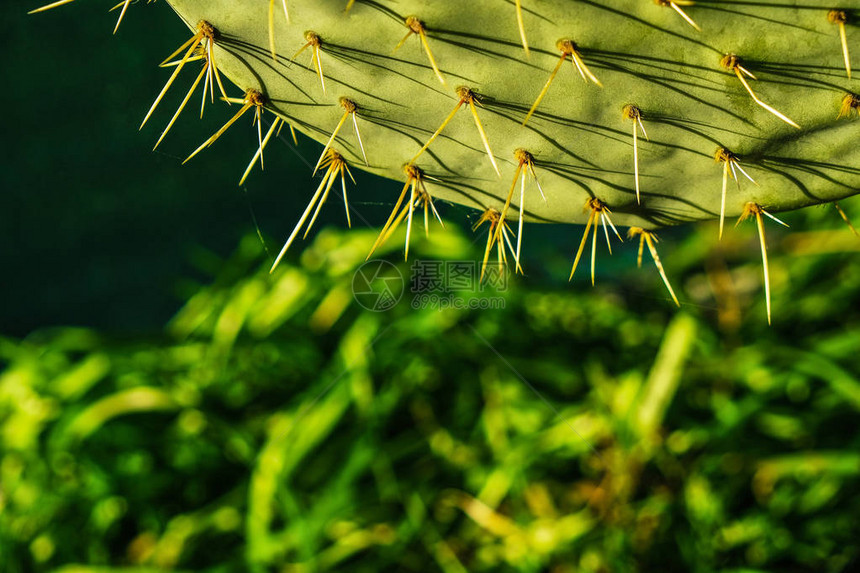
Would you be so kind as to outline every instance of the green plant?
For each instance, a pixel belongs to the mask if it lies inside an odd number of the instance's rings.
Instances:
[[[621,225],[649,230],[690,221],[721,219],[748,213],[775,213],[834,201],[857,194],[860,183],[860,149],[855,142],[860,99],[852,88],[849,45],[855,14],[818,0],[795,5],[744,2],[590,1],[443,2],[366,0],[166,0],[195,34],[164,62],[173,72],[143,123],[194,61],[202,63],[184,101],[161,135],[165,136],[198,87],[241,107],[231,120],[188,158],[210,146],[243,114],[254,111],[258,146],[242,178],[243,182],[283,123],[326,145],[319,162],[329,166],[318,192],[313,221],[339,177],[345,203],[347,165],[406,183],[379,241],[383,242],[403,219],[411,231],[414,206],[429,208],[440,199],[476,208],[497,221],[487,243],[485,259],[496,244],[503,259],[506,241],[519,267],[524,221],[588,224],[576,260],[583,254],[589,229],[594,243],[601,224],[609,243],[609,228]],[[245,91],[242,99],[228,96],[221,74]],[[515,240],[505,240],[506,221],[520,220]],[[274,119],[265,131],[261,123],[269,115]]]
[[[257,236],[248,236],[177,314],[166,334],[115,338],[80,329],[50,329],[18,341],[0,336],[0,566],[4,573],[282,572],[377,571],[565,573],[855,571],[860,549],[856,516],[860,507],[860,388],[856,352],[860,341],[860,272],[849,237],[834,229],[814,242],[834,249],[825,257],[801,256],[813,240],[800,232],[773,264],[792,280],[774,281],[775,292],[788,304],[777,330],[751,319],[729,326],[714,318],[750,297],[742,286],[728,305],[717,304],[703,291],[680,313],[647,297],[620,297],[643,286],[632,271],[600,289],[519,288],[493,293],[506,301],[496,312],[400,305],[380,314],[348,304],[353,275],[375,238],[372,230],[325,229],[275,276],[269,276]],[[452,225],[414,247],[416,258],[460,262],[472,252],[470,237]],[[696,229],[685,243],[703,252],[712,229]],[[739,286],[757,271],[745,264],[734,272]],[[705,282],[707,272],[691,267],[688,282]],[[821,224],[824,213],[813,209],[799,216]],[[456,293],[472,300],[488,296],[478,289]],[[397,262],[404,275],[412,263]]]

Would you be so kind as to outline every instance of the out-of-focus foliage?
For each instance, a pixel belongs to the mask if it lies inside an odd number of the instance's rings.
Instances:
[[[297,262],[269,277],[257,237],[244,242],[213,284],[200,288],[159,339],[106,340],[87,330],[44,330],[22,340],[0,340],[0,568],[3,572],[298,571],[846,571],[857,557],[860,474],[858,349],[860,345],[860,244],[830,211],[818,210],[791,220],[806,228],[831,228],[820,233],[772,233],[771,242],[776,327],[765,324],[756,236],[751,227],[725,237],[720,250],[702,260],[716,233],[710,227],[661,252],[685,306],[678,312],[668,302],[653,268],[625,270],[591,290],[583,280],[540,290],[507,289],[504,310],[414,310],[405,301],[381,314],[363,311],[352,302],[351,281],[375,236],[370,231],[322,232]],[[459,231],[436,229],[413,251],[418,258],[474,259],[477,251]],[[633,267],[635,251],[613,257],[618,269]],[[390,251],[386,254],[408,275],[410,267]]]

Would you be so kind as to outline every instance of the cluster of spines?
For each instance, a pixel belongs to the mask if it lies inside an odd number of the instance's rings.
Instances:
[[[266,96],[256,89],[247,89],[243,98],[227,97],[215,60],[213,48],[219,32],[207,21],[200,21],[194,35],[163,62],[161,66],[175,66],[174,71],[144,119],[142,128],[187,62],[201,60],[204,66],[156,144],[158,146],[171,128],[201,81],[205,78],[201,116],[205,105],[207,89],[214,102],[214,84],[218,84],[224,102],[240,104],[240,110],[218,131],[193,152],[185,162],[213,143],[246,112],[253,109],[259,144],[257,151],[241,178],[240,184],[244,182],[257,160],[263,165],[263,151],[271,136],[287,122],[277,114],[266,135],[262,136],[261,117],[267,102]],[[477,111],[481,97],[469,87],[461,86],[456,89],[458,100],[454,108],[424,145],[404,168],[407,178],[401,194],[368,257],[387,239],[406,217],[407,225],[405,252],[407,257],[414,207],[424,207],[425,231],[429,228],[429,211],[442,223],[425,183],[426,175],[415,163],[465,104],[469,108],[494,171],[502,176]],[[506,245],[516,262],[516,272],[522,272],[520,257],[526,177],[533,177],[545,201],[535,170],[535,156],[523,149],[516,149],[517,168],[502,211],[489,207],[481,216],[474,228],[489,222],[489,231],[482,269],[482,279],[492,246],[497,245],[499,264],[507,263]],[[345,180],[345,174],[352,178],[345,160],[332,146],[343,124],[351,117],[364,162],[368,162],[357,121],[358,105],[350,99],[341,97],[340,102],[345,111],[326,144],[314,170],[327,168],[322,181],[302,217],[274,263],[272,270],[277,266],[315,205],[316,210],[305,232],[306,237],[337,177],[341,179],[347,219],[350,223]],[[591,279],[594,285],[597,226],[602,224],[611,255],[610,228],[621,241],[621,236],[609,217],[610,209],[600,198],[590,197],[584,206],[589,216],[571,271],[572,279],[592,228]],[[557,42],[560,58],[523,121],[524,126],[534,114],[567,57],[584,81],[603,86],[586,65],[575,42],[566,38]],[[736,54],[727,54],[720,59],[721,66],[734,74],[756,104],[791,126],[801,129],[793,120],[759,98],[750,86],[748,79],[757,79]],[[771,318],[769,276],[762,214],[786,225],[756,203],[748,202],[738,222],[750,217],[756,217],[762,251],[768,320]],[[741,167],[737,156],[722,146],[715,154],[716,161],[724,164],[720,219],[720,238],[724,224],[727,180],[731,177],[739,183],[737,171],[756,183]],[[637,202],[641,203],[638,150],[638,130],[648,139],[642,119],[644,113],[637,105],[629,104],[622,109],[623,118],[633,122],[634,177]],[[447,83],[432,53],[423,21],[413,15],[403,21],[409,32],[393,49],[398,50],[413,34],[418,37],[436,76],[443,85]],[[657,239],[653,232],[637,227],[630,227],[629,237],[640,237],[638,265],[646,243],[673,302],[679,304],[656,250]],[[310,48],[312,65],[318,76],[324,94],[326,90],[321,56],[323,41],[314,31],[306,31],[305,42],[291,60]],[[838,27],[847,76],[851,78],[851,67],[845,26],[849,15],[844,11],[835,9],[828,12],[827,19]],[[514,249],[506,218],[518,180],[521,184],[519,224]],[[695,5],[689,0],[654,0],[655,4],[672,9],[699,32],[702,28],[681,8]],[[860,96],[848,92],[843,99],[838,118],[860,114]],[[275,0],[270,0],[268,8],[269,39],[271,55],[277,61],[275,45]],[[515,1],[519,34],[527,58],[529,50],[521,0]],[[124,0],[114,7],[121,9],[114,33],[118,28],[132,0]],[[59,0],[30,12],[41,12],[67,4],[74,0]],[[287,24],[290,20],[287,0],[280,0]],[[853,228],[842,210],[836,205],[841,216]],[[355,0],[348,0],[345,7],[348,12]],[[181,60],[170,61],[181,54]]]
[[[133,0],[122,0],[110,10],[120,10],[120,12],[113,32],[116,33],[132,1]],[[47,11],[73,2],[75,0],[57,0],[30,11],[29,14],[33,14]],[[145,0],[149,3],[155,0]]]

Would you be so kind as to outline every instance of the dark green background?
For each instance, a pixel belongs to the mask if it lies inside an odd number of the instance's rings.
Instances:
[[[255,218],[266,237],[286,237],[312,188],[309,169],[291,149],[286,138],[268,148],[266,173],[252,175],[243,190],[235,184],[253,154],[255,133],[243,120],[211,149],[183,167],[180,161],[233,113],[225,104],[210,106],[202,123],[195,116],[199,100],[196,96],[157,152],[151,149],[187,89],[191,77],[181,77],[142,132],[137,128],[170,73],[156,66],[189,33],[166,6],[132,5],[116,37],[111,34],[117,15],[105,11],[103,3],[82,0],[46,13],[29,16],[25,12],[40,3],[14,0],[0,4],[5,86],[0,95],[3,110],[3,167],[0,171],[0,254],[4,303],[0,307],[0,332],[19,336],[44,325],[84,325],[112,331],[159,329],[189,295],[183,280],[217,271],[217,258],[233,252],[240,236],[256,232]],[[305,139],[298,151],[313,161],[320,146]],[[341,222],[342,213],[331,208],[321,219]],[[361,179],[366,193],[375,183]],[[228,83],[232,96],[241,92]]]

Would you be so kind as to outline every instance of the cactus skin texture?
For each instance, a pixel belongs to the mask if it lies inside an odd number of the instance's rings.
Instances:
[[[478,95],[477,111],[501,174],[497,175],[468,107],[464,104],[415,164],[435,179],[433,197],[481,209],[502,210],[517,168],[516,149],[531,152],[546,201],[527,183],[524,214],[525,221],[585,223],[590,213],[582,207],[594,197],[611,207],[615,225],[650,228],[719,217],[723,166],[713,160],[717,149],[729,149],[756,184],[740,175],[739,185],[728,181],[725,217],[738,217],[750,201],[777,213],[855,195],[860,187],[860,150],[855,109],[838,119],[845,95],[855,92],[847,76],[837,27],[828,17],[832,3],[809,0],[790,8],[786,3],[700,2],[682,9],[703,31],[697,31],[666,3],[625,0],[593,2],[535,0],[521,2],[529,55],[522,46],[515,4],[498,0],[463,2],[359,0],[346,12],[344,0],[289,0],[289,23],[276,1],[273,42],[279,59],[271,59],[267,3],[256,0],[167,0],[193,31],[201,19],[211,23],[221,35],[215,45],[220,70],[243,90],[256,88],[268,97],[267,107],[309,136],[325,144],[343,113],[340,97],[355,101],[368,167],[352,129],[342,129],[333,144],[351,166],[403,182],[404,169],[458,103],[457,87],[466,86]],[[559,40],[572,39],[581,62],[602,85],[584,81],[568,57],[525,127],[522,122],[561,57]],[[742,75],[759,99],[799,125],[795,128],[755,102],[727,61],[731,53],[757,79]],[[648,139],[640,131],[637,144],[641,202],[637,202],[634,172],[633,126],[627,105],[638,107]],[[408,17],[418,18],[445,85],[438,78],[417,33],[393,51],[407,32]],[[308,31],[318,35],[325,94],[310,49],[289,60],[305,44]],[[518,185],[506,220],[518,220],[520,191]],[[848,26],[848,41],[858,34]]]

